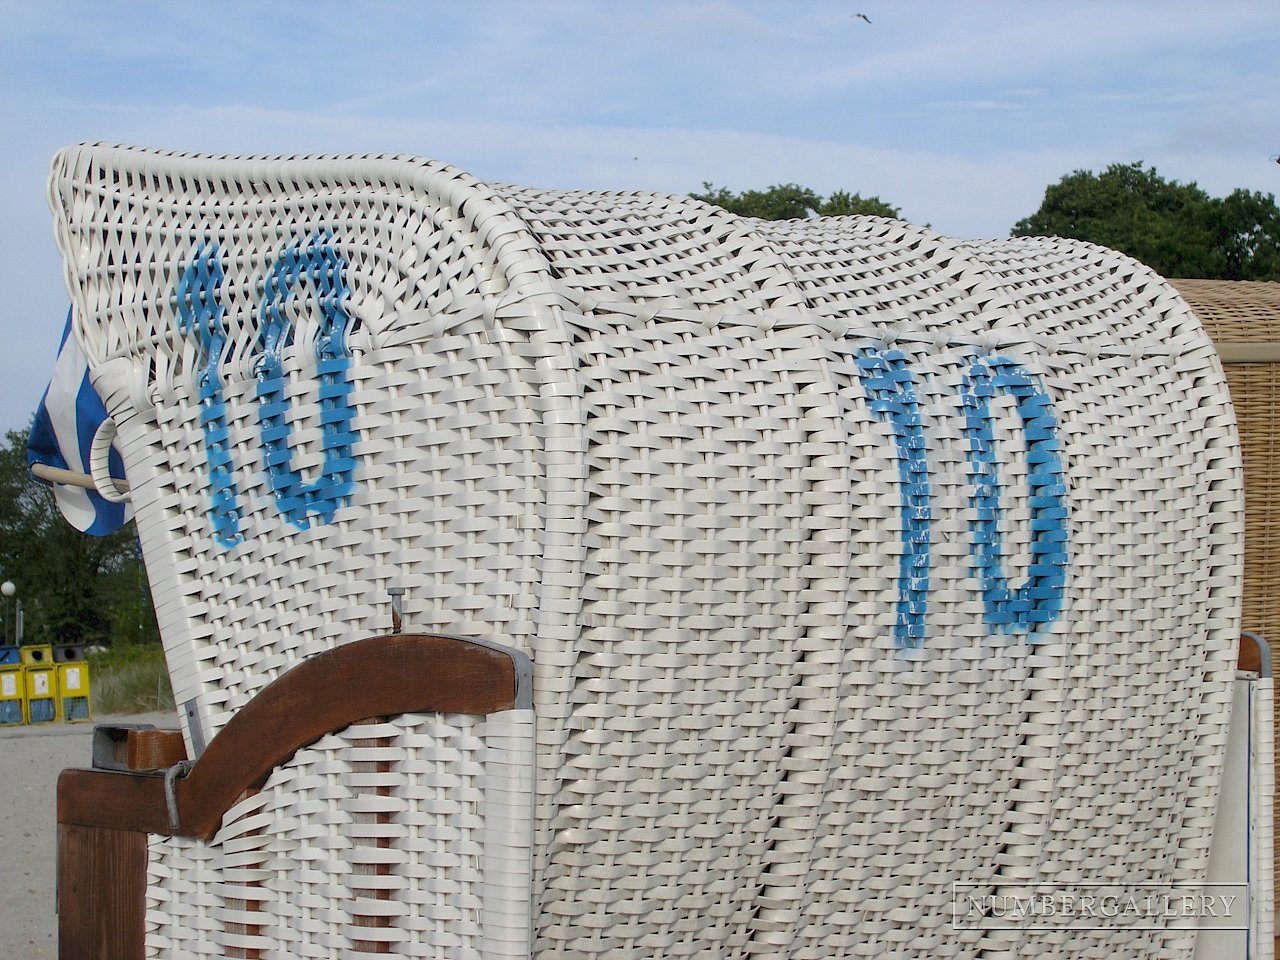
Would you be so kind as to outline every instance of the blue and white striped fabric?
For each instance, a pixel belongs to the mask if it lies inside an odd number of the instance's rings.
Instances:
[[[71,332],[72,315],[69,311],[53,374],[37,411],[28,442],[28,466],[39,463],[83,474],[89,474],[91,448],[94,437],[107,415],[105,407],[89,380],[87,360]],[[117,530],[130,519],[132,510],[127,504],[109,502],[93,490],[66,484],[54,484],[54,490],[58,506],[64,517],[79,530],[95,536],[104,536]],[[108,459],[112,478],[124,478],[123,463],[117,451],[113,448]]]

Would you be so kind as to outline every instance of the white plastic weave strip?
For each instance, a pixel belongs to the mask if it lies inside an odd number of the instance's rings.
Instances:
[[[1274,817],[1274,681],[1272,676],[1264,676],[1252,684],[1252,726],[1250,740],[1250,778],[1249,828],[1251,923],[1250,957],[1259,960],[1275,960],[1275,880],[1273,871]]]
[[[159,960],[250,955],[265,958],[332,958],[391,953],[398,957],[484,960],[529,957],[532,754],[532,713],[516,710],[481,718],[456,715],[406,715],[352,726],[302,750],[273,774],[261,791],[232,807],[211,843],[178,838],[151,838],[148,876],[147,956]]]
[[[489,637],[532,655],[538,755],[533,879],[537,957],[1035,957],[1187,955],[1184,931],[1010,928],[956,908],[956,892],[1017,897],[1044,884],[1191,883],[1203,877],[1217,796],[1238,633],[1242,507],[1233,418],[1220,365],[1198,322],[1168,284],[1112,251],[1061,240],[958,242],[896,221],[856,218],[771,224],[743,220],[689,199],[648,194],[549,193],[485,185],[446,165],[403,158],[236,160],[84,146],[56,160],[50,194],[93,381],[116,421],[177,695],[196,703],[207,734],[296,659],[387,625],[386,586],[404,586],[410,627]]]

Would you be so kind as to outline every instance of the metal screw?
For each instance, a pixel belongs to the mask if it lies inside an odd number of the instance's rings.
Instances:
[[[402,629],[403,603],[403,598],[406,592],[405,588],[401,587],[388,587],[387,592],[391,598],[392,610],[392,634],[399,634]]]

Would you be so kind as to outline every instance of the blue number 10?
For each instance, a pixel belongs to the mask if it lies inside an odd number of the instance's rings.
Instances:
[[[278,509],[294,525],[305,530],[312,514],[327,524],[354,488],[354,469],[350,368],[351,356],[345,340],[351,321],[343,303],[349,292],[345,282],[346,261],[336,253],[328,236],[317,234],[288,246],[268,272],[261,294],[255,368],[259,419],[267,475]],[[199,244],[194,257],[181,274],[176,293],[179,330],[194,340],[200,367],[197,377],[201,422],[209,468],[211,523],[217,543],[227,548],[241,542],[239,505],[230,450],[221,367],[226,358],[228,339],[220,293],[224,276],[217,244]],[[319,306],[320,324],[314,345],[320,414],[323,461],[317,477],[308,484],[293,463],[288,416],[291,405],[283,364],[283,349],[293,343],[293,328],[286,315],[286,306],[306,287]]]
[[[1062,608],[1067,561],[1066,490],[1052,401],[1023,367],[1004,357],[976,359],[965,374],[961,390],[973,492],[970,500],[976,519],[971,523],[972,555],[983,598],[984,621],[996,633],[1022,632],[1034,639],[1056,620]],[[902,544],[898,581],[898,610],[894,637],[899,648],[920,647],[924,639],[930,564],[930,490],[926,449],[914,382],[905,353],[897,350],[864,352],[855,359],[871,410],[892,426],[898,459]],[[993,431],[992,399],[1004,393],[1013,400],[1026,442],[1031,542],[1027,577],[1020,586],[1012,587],[1005,571],[1004,543],[1001,530],[1002,494]]]

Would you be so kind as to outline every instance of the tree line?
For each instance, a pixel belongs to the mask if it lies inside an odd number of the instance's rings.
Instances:
[[[27,434],[10,430],[0,451],[0,578],[15,584],[15,596],[0,599],[0,624],[6,645],[15,641],[19,601],[23,613],[24,643],[126,644],[154,641],[159,637],[133,522],[106,537],[86,536],[64,520],[56,505],[52,487],[31,477],[26,460]]]
[[[1099,173],[1076,170],[1047,188],[1040,208],[1012,226],[1013,236],[1058,236],[1097,243],[1125,252],[1168,277],[1239,280],[1280,280],[1280,215],[1274,195],[1238,189],[1223,197],[1213,197],[1196,184],[1167,180],[1142,162],[1112,165]],[[155,641],[158,635],[133,523],[105,538],[82,535],[60,517],[51,488],[31,478],[26,467],[26,434],[10,431],[0,451],[0,579],[15,583],[16,597],[0,599],[0,632],[4,643],[13,642],[17,600],[24,606],[27,642],[122,644]],[[900,217],[900,208],[879,198],[841,190],[825,196],[793,183],[737,192],[705,182],[701,192],[690,195],[743,216],[774,220],[849,215]]]

